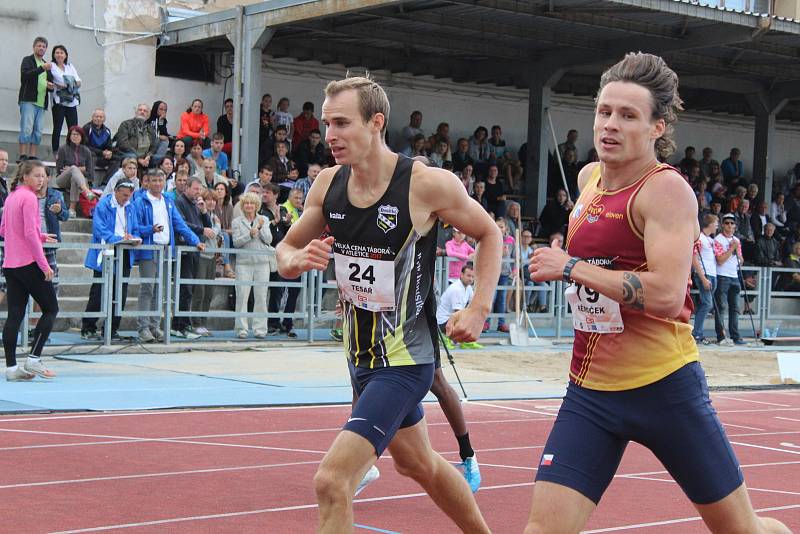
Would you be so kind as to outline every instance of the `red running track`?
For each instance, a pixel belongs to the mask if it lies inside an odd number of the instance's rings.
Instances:
[[[349,413],[349,406],[266,408],[42,415],[0,416],[0,533],[125,531],[130,532],[237,532],[302,533],[314,531],[317,511],[311,481],[317,465]],[[713,395],[715,404],[741,462],[755,508],[783,521],[791,528],[800,531],[800,391],[728,392]],[[470,402],[463,406],[481,466],[484,481],[476,500],[495,533],[521,533],[528,513],[535,469],[560,401],[556,400]],[[706,531],[693,508],[650,452],[633,443],[627,450],[617,476],[587,526],[586,532],[692,533]],[[366,489],[355,503],[356,532],[449,533],[457,530],[413,482],[396,474],[388,457],[379,460],[382,477]],[[427,404],[427,411],[432,444],[449,460],[458,461],[456,442],[437,404]]]

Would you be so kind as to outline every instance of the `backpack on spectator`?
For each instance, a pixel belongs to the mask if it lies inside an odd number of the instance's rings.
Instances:
[[[94,198],[91,200],[88,199],[84,190],[80,193],[77,212],[83,217],[92,218],[94,209],[99,201],[103,190],[95,189],[91,191],[94,193]]]

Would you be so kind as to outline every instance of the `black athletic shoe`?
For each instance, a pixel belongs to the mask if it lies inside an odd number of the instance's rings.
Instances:
[[[298,337],[296,333],[292,330],[289,330],[286,334],[288,338],[293,339],[297,338]]]

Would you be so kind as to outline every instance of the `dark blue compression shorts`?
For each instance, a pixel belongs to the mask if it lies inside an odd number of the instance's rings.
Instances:
[[[650,449],[694,504],[708,504],[716,502],[730,494],[744,482],[738,461],[712,406],[703,369],[698,362],[693,362],[652,384],[631,390],[610,392],[586,389],[570,382],[561,407],[542,454],[536,480],[551,482],[574,489],[597,503],[615,475],[628,441],[635,441]]]
[[[379,458],[391,441],[398,429],[415,425],[423,418],[424,413],[421,402],[431,388],[434,374],[434,363],[427,364],[367,369],[355,367],[352,362],[348,362],[352,385],[357,397],[352,413],[344,428],[366,438],[374,447]]]

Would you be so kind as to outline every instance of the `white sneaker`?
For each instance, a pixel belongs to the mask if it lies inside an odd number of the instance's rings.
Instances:
[[[359,493],[365,489],[368,485],[376,480],[380,477],[380,473],[377,467],[374,464],[366,473],[357,487],[355,492],[355,496],[359,495]]]
[[[12,370],[9,368],[6,369],[6,381],[27,381],[32,380],[35,376],[34,374],[27,371],[21,366],[17,365],[16,369]]]
[[[194,329],[194,333],[195,333],[201,336],[206,337],[211,335],[208,329],[202,326],[201,326]]]
[[[237,332],[237,337],[240,339],[247,339],[248,335],[248,332],[243,330]]]
[[[42,363],[40,359],[36,358],[37,359],[28,358],[24,366],[24,370],[42,378],[50,379],[55,378],[56,374],[52,371],[46,368]]]
[[[733,340],[729,338],[722,339],[719,343],[720,346],[728,346],[726,347],[734,346],[734,342]]]

